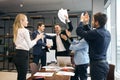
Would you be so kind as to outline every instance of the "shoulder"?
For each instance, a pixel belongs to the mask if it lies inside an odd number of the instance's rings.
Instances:
[[[36,29],[35,32],[34,30],[32,34],[37,34],[38,32]]]
[[[29,30],[25,28],[22,28],[18,29],[18,31],[22,32],[26,32],[24,33],[29,32]]]

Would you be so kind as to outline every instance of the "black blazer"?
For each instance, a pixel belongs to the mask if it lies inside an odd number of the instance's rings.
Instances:
[[[73,38],[69,38],[66,40],[62,39],[61,36],[60,37],[64,46],[67,51],[69,51],[70,42],[72,39]],[[52,49],[55,49],[57,51],[56,38],[56,36],[54,36],[53,41],[53,45]],[[71,21],[70,23],[69,21],[68,25],[69,29],[68,27],[68,31],[72,32],[73,28]],[[66,32],[64,29],[60,34],[61,35],[62,34],[66,35],[67,37]]]

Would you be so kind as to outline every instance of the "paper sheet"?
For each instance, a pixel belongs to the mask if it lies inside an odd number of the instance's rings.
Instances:
[[[53,42],[52,39],[46,39],[46,43],[51,46],[53,46]]]
[[[68,14],[67,9],[65,9],[61,8],[58,12],[58,17],[61,21],[62,22],[66,24],[66,20],[65,22],[66,18],[65,20],[65,15],[68,16]]]
[[[49,77],[53,76],[54,72],[37,72],[33,75],[36,76],[45,76]]]
[[[58,75],[62,75],[73,76],[76,74],[72,72],[60,71],[59,71],[55,74]]]
[[[46,71],[59,71],[61,68],[57,66],[43,66],[43,69],[44,67]]]

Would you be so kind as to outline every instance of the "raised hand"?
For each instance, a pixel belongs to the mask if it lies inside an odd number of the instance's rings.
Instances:
[[[64,15],[66,21],[69,22],[70,20],[69,21],[69,16],[68,15]]]
[[[88,12],[85,12],[84,17],[84,23],[87,24],[89,23],[89,16]]]
[[[71,32],[66,29],[66,33],[69,38],[71,37]]]
[[[80,21],[84,23],[84,24],[88,24],[89,22],[89,16],[88,12],[84,12],[86,13],[82,13],[80,19]]]
[[[67,36],[63,34],[61,34],[61,38],[65,40],[67,40]]]
[[[39,34],[35,37],[38,39],[42,39],[44,37],[43,33]]]

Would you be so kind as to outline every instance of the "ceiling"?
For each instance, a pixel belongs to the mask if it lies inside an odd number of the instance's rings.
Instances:
[[[92,9],[92,0],[0,0],[0,15],[2,15],[10,13],[14,14],[12,13],[25,12],[33,13],[38,12],[50,12],[57,11],[61,8],[67,9],[71,12],[87,11],[91,11]]]

